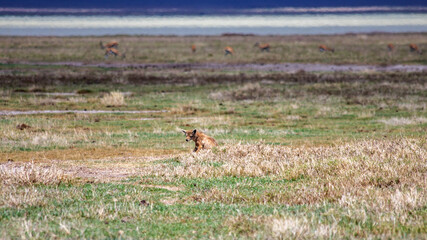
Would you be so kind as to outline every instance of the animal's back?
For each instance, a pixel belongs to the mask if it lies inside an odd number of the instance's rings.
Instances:
[[[211,137],[204,134],[203,134],[204,136],[202,140],[203,147],[206,148],[211,148],[218,145],[215,139]]]
[[[199,133],[199,134],[198,138],[201,143],[203,147],[204,148],[208,149],[218,145],[215,139],[203,133]]]

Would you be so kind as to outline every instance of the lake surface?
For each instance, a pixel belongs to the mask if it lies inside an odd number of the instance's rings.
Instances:
[[[216,35],[226,33],[259,34],[261,35],[274,34],[286,35],[293,34],[331,34],[367,32],[427,32],[427,13],[364,13],[362,14],[292,14],[270,15],[212,15],[200,16],[196,15],[160,16],[107,16],[103,15],[89,16],[58,15],[50,16],[39,16],[35,15],[25,16],[4,15],[0,16],[0,35],[39,36],[74,36],[127,34],[134,35]]]

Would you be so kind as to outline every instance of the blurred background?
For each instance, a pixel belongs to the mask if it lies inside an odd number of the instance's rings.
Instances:
[[[188,0],[174,1],[136,1],[132,0],[116,1],[99,1],[95,0],[83,1],[61,1],[5,0],[0,2],[0,35],[75,36],[118,34],[145,35],[217,35],[225,33],[254,34],[266,35],[277,34],[283,35],[298,34],[332,34],[370,32],[422,32],[427,30],[427,2],[419,0],[411,1],[345,1],[275,1],[271,0],[263,1],[236,1],[214,0],[193,2]]]

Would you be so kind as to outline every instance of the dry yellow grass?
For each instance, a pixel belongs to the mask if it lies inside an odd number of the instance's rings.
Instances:
[[[59,169],[54,166],[47,166],[43,167],[32,163],[18,164],[9,163],[0,165],[0,185],[26,185],[43,184],[45,185],[58,184],[64,181],[66,178],[62,170]]]
[[[427,118],[421,117],[403,118],[405,117],[394,117],[387,119],[382,119],[378,121],[387,125],[395,126],[408,125],[427,123]]]
[[[395,229],[400,225],[422,230],[425,223],[425,217],[417,213],[414,218],[413,213],[421,211],[427,204],[427,142],[423,139],[402,139],[391,139],[356,141],[328,146],[306,147],[274,146],[263,143],[253,144],[231,144],[202,152],[150,158],[114,158],[95,161],[88,159],[77,161],[60,161],[57,165],[48,167],[31,163],[7,163],[0,166],[1,194],[0,206],[16,208],[24,208],[31,206],[49,207],[49,201],[68,199],[84,199],[85,191],[80,188],[73,188],[67,193],[57,187],[37,188],[38,184],[52,185],[77,177],[86,177],[79,173],[94,174],[108,182],[118,182],[108,174],[110,170],[127,177],[139,175],[145,177],[139,182],[121,183],[148,189],[156,188],[173,192],[149,203],[150,207],[159,203],[165,206],[187,206],[203,204],[213,204],[237,206],[286,206],[300,208],[304,210],[278,212],[272,215],[258,216],[244,214],[226,217],[223,224],[230,232],[231,236],[257,238],[261,232],[265,238],[278,239],[329,239],[344,236],[356,236],[364,238],[395,238]],[[116,205],[126,206],[127,218],[137,218],[143,214],[148,214],[141,205],[135,204],[135,199],[145,199],[147,191],[132,191],[119,201],[113,199],[109,206],[101,201],[87,209],[89,215],[104,221],[112,221],[125,218],[120,216],[120,211],[112,211]],[[219,185],[206,188],[201,191],[188,191],[188,186],[178,186],[183,179],[228,181],[224,179],[242,179],[238,182],[226,187]],[[32,232],[26,228],[34,227],[36,223],[21,219],[22,226],[16,227],[26,235]],[[340,223],[347,217],[359,222],[360,226],[351,226],[353,233],[348,233],[348,227]],[[150,177],[164,183],[173,183],[171,186],[150,182]],[[372,223],[376,224],[374,230],[366,232],[366,226]],[[267,179],[266,183],[251,182],[251,179]],[[70,231],[72,226],[63,223],[61,229]],[[327,210],[325,212],[315,213],[319,208]],[[171,221],[177,221],[180,217],[172,217]],[[171,156],[176,164],[170,164]],[[103,196],[98,192],[98,196],[101,200]]]
[[[125,106],[126,104],[124,96],[125,95],[121,92],[113,91],[108,94],[104,95],[100,100],[103,105],[110,106]]]
[[[281,239],[318,239],[329,239],[334,238],[337,233],[337,224],[331,225],[317,224],[310,221],[309,219],[301,217],[302,218],[290,217],[283,217],[285,218],[274,219],[271,223],[271,229],[274,237]]]
[[[66,161],[77,161],[75,160],[83,161],[110,158],[128,158],[132,157],[135,158],[142,157],[157,156],[180,153],[181,151],[177,150],[157,149],[139,149],[123,147],[112,148],[110,147],[98,147],[96,148],[88,148],[75,150],[75,148],[50,150],[29,152],[9,152],[0,153],[0,162],[6,162],[10,159],[16,162],[27,162],[32,161],[36,163],[50,163],[57,160],[60,164]]]
[[[147,166],[141,169],[143,175],[154,175],[170,180],[180,177],[193,178],[217,178],[229,176],[240,177],[265,177],[278,180],[288,180],[292,191],[284,189],[279,191],[269,190],[256,195],[242,196],[238,189],[224,189],[214,188],[191,197],[188,201],[217,201],[227,203],[248,202],[294,204],[314,204],[326,201],[331,201],[335,202],[347,196],[351,196],[359,200],[372,200],[390,197],[398,191],[406,192],[408,188],[418,188],[425,189],[427,173],[427,146],[425,141],[410,139],[398,139],[394,140],[369,140],[326,147],[286,147],[261,144],[249,145],[239,144],[220,147],[211,151],[204,151],[198,154],[191,154],[181,155],[176,159],[182,164],[178,166],[172,166],[165,164]],[[426,194],[426,190],[420,190],[417,194],[421,201]],[[301,180],[304,184],[297,187]]]

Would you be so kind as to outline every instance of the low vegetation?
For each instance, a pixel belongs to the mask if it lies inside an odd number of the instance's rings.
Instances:
[[[111,92],[109,93],[104,95],[100,100],[102,104],[108,107],[117,107],[126,105],[123,93],[119,92]]]
[[[176,68],[158,69],[81,67],[73,66],[39,66],[8,63],[0,66],[0,239],[65,239],[146,238],[151,239],[190,238],[329,239],[424,239],[427,235],[427,140],[427,78],[424,72],[361,72],[285,73],[278,71],[249,70],[245,71]],[[15,47],[11,46],[6,54],[16,53],[14,60],[22,60],[23,52],[19,49],[27,47],[29,61],[74,61],[74,56],[64,50],[61,56],[35,54],[41,47],[49,45],[55,48],[74,45],[73,38],[33,38],[16,38]],[[220,146],[193,154],[194,143],[186,142],[182,130],[195,128],[215,138]],[[403,40],[403,35],[373,35],[362,38],[357,35],[333,36],[333,41],[349,44],[357,40],[382,44],[378,39]],[[249,37],[206,37],[206,50],[212,43],[219,48],[224,40],[241,41],[243,49],[259,36]],[[160,46],[169,40],[171,46],[186,44],[194,38],[144,37],[141,45],[148,44],[147,39]],[[151,53],[148,58],[132,60],[165,62],[175,54],[179,61],[184,61],[184,52],[156,56],[156,49],[141,48]],[[301,37],[300,44],[290,42],[298,52],[306,44],[322,41],[326,36]],[[349,63],[379,63],[370,55],[365,60],[346,56]],[[301,62],[317,62],[317,48],[311,55],[301,55]],[[235,55],[225,62],[241,62],[239,46]],[[319,62],[339,61],[326,53]],[[82,38],[84,43],[99,43],[99,38]],[[88,51],[84,58],[93,62],[95,52]],[[120,41],[127,39],[136,45],[137,37],[118,37]],[[424,34],[407,34],[414,41]],[[56,113],[51,110],[68,110],[68,113]],[[403,61],[418,63],[414,57]],[[116,111],[97,113],[90,110]],[[295,41],[299,37],[284,37]],[[259,58],[266,57],[256,50]],[[269,41],[274,52],[274,41]]]
[[[427,198],[425,179],[427,172],[427,146],[425,140],[400,138],[394,139],[357,141],[325,147],[296,147],[272,146],[264,143],[228,145],[196,154],[188,153],[172,158],[145,162],[137,167],[137,177],[126,180],[95,184],[85,183],[63,184],[51,186],[60,175],[55,171],[46,170],[50,175],[37,174],[33,181],[14,180],[15,184],[3,180],[12,172],[23,174],[12,164],[3,165],[1,170],[2,188],[1,231],[4,237],[45,238],[56,236],[63,238],[78,237],[97,238],[112,237],[133,238],[138,236],[160,238],[192,237],[233,238],[237,237],[268,238],[423,238],[426,233],[425,223]],[[43,167],[27,166],[30,174]]]

